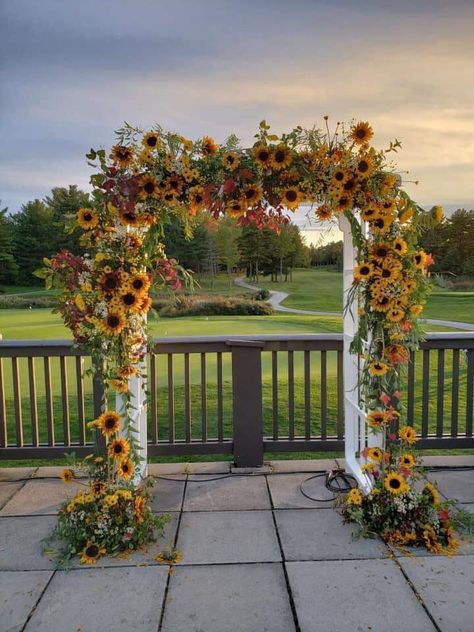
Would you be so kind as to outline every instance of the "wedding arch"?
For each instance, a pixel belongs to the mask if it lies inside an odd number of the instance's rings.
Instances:
[[[390,158],[401,145],[396,139],[385,150],[372,147],[373,130],[367,121],[339,124],[331,131],[325,116],[325,129],[299,127],[280,135],[273,134],[265,120],[260,123],[253,147],[242,147],[234,134],[220,145],[207,135],[195,142],[157,126],[145,131],[127,124],[117,132],[117,141],[110,151],[92,149],[86,158],[99,171],[92,176],[94,205],[81,209],[71,223],[71,230],[82,229],[81,242],[88,253],[82,258],[63,251],[47,262],[43,274],[49,284],[62,288],[58,307],[76,341],[90,350],[95,376],[103,382],[105,391],[102,416],[90,423],[107,440],[108,483],[118,480],[138,485],[146,472],[146,356],[149,349],[145,317],[151,306],[150,289],[166,285],[177,291],[188,273],[168,257],[160,240],[164,224],[173,216],[179,217],[190,232],[196,217],[206,212],[216,219],[227,214],[241,226],[252,224],[278,231],[301,204],[309,205],[318,220],[337,220],[344,235],[344,347],[345,451],[347,467],[357,479],[361,492],[368,497],[377,480],[382,480],[385,490],[394,497],[411,490],[408,483],[416,460],[410,449],[417,439],[410,419],[406,419],[400,375],[421,338],[417,322],[429,290],[428,268],[433,260],[418,245],[419,232],[443,219],[439,206],[426,213],[402,188],[402,178]],[[355,489],[348,506],[361,506],[362,498]]]

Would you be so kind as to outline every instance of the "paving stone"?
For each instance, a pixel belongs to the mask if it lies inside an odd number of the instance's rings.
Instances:
[[[19,479],[30,478],[36,470],[38,468],[32,467],[13,467],[11,468],[0,468],[0,481],[14,481]]]
[[[440,492],[447,498],[467,503],[474,502],[474,469],[470,470],[453,470],[449,471],[429,472],[427,477],[431,482],[436,482]]]
[[[264,476],[238,476],[234,475],[215,480],[208,480],[210,476],[189,476],[187,484],[183,511],[241,510],[262,509],[270,509],[271,505],[265,478]]]
[[[43,539],[50,534],[56,523],[56,516],[23,516],[21,517],[0,517],[0,532],[1,536],[0,547],[0,570],[47,570],[53,568],[54,564],[46,555],[42,555]]]
[[[268,476],[268,481],[273,502],[274,507],[278,509],[308,508],[325,507],[332,507],[334,495],[325,488],[325,476],[322,476],[308,480],[311,475],[298,473],[300,474],[285,474]],[[303,495],[300,488],[303,483],[304,492],[316,498],[327,499],[325,502],[318,502],[310,500]]]
[[[177,476],[173,475],[169,475],[164,479],[157,479],[151,489],[153,496],[150,505],[153,511],[159,512],[176,511],[181,511],[182,502],[185,484],[184,480],[186,477],[182,475]],[[169,478],[170,480],[165,480]]]
[[[16,483],[12,482],[0,481],[0,508],[4,507],[7,503],[13,496],[16,492],[20,490],[24,483],[20,482]]]
[[[336,467],[336,461],[333,459],[313,459],[301,460],[295,459],[289,459],[287,460],[273,460],[268,462],[274,472],[298,473],[307,472],[325,472]]]
[[[335,511],[330,509],[301,509],[299,510],[283,510],[275,511],[276,520],[284,553],[286,559],[294,561],[311,560],[334,560],[376,558],[386,557],[389,551],[382,542],[376,539],[354,539],[352,535],[356,528],[355,525],[343,524],[341,516]]]
[[[423,456],[423,464],[427,467],[474,467],[474,455],[442,455],[437,456]]]
[[[68,466],[65,464],[61,466],[40,466],[35,473],[34,477],[37,478],[43,477],[52,478],[60,478],[61,473],[63,469]],[[84,473],[81,477],[87,477]]]
[[[218,462],[199,462],[189,463],[185,464],[186,468],[186,472],[190,474],[219,474],[230,473],[231,469],[232,463],[231,461],[222,461]]]
[[[433,557],[434,555],[424,547],[416,547],[408,546],[401,549],[394,547],[390,547],[397,558],[402,558],[407,557],[407,554],[418,558],[425,557]],[[460,541],[461,544],[459,548],[456,552],[456,555],[474,555],[474,543],[470,537],[457,533],[456,536]],[[473,561],[473,568],[474,566],[474,559]]]
[[[162,631],[169,632],[294,632],[294,625],[282,567],[278,564],[229,565],[176,568],[171,577]]]
[[[162,602],[167,580],[168,569],[158,567],[134,568],[81,569],[66,573],[57,571],[26,628],[26,632],[95,632],[99,629],[103,632],[113,632],[132,629],[136,632],[156,632],[159,622]]]
[[[28,572],[18,571],[6,571],[0,573],[0,623],[1,629],[10,632],[20,632],[23,628],[30,613],[36,604],[44,588],[52,575],[52,571],[32,571]]]
[[[183,557],[182,564],[218,564],[244,562],[262,562],[281,561],[279,548],[271,512],[267,511],[239,511],[231,512],[190,512],[182,515],[177,546]]]
[[[26,483],[4,507],[0,512],[0,515],[40,515],[55,514],[66,499],[73,497],[77,491],[85,488],[78,483],[73,483],[66,484],[59,480],[54,480],[48,481],[44,480],[36,481],[33,480]]]
[[[399,561],[425,603],[426,607],[437,623],[442,632],[472,632],[474,625],[474,558],[467,556],[457,556],[453,558],[442,556],[433,556],[429,558],[418,559],[404,558]]]
[[[408,630],[419,632],[434,632],[434,626],[396,565],[391,560],[359,560],[351,561],[288,562],[287,570],[301,632],[353,632],[357,631],[390,632],[398,632]]]

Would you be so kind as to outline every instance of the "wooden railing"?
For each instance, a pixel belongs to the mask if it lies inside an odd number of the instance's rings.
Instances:
[[[307,335],[219,336],[155,339],[154,353],[148,359],[148,451],[150,455],[233,454],[237,465],[254,465],[262,462],[264,452],[339,450],[343,448],[343,403],[342,336],[338,334]],[[57,457],[71,450],[81,455],[92,452],[94,437],[86,422],[99,415],[102,398],[101,388],[85,372],[90,365],[90,358],[67,341],[1,341],[0,346],[0,457],[13,459]],[[413,354],[405,380],[407,417],[421,435],[420,448],[474,448],[473,428],[474,372],[474,335],[470,333],[437,333],[427,335],[419,352]]]

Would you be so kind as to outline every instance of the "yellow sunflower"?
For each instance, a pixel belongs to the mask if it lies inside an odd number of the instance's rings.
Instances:
[[[402,441],[407,443],[411,445],[415,443],[416,443],[417,439],[416,433],[413,427],[409,426],[404,426],[399,429],[399,436]]]
[[[393,223],[393,218],[384,216],[379,216],[370,222],[370,227],[373,231],[377,233],[384,234],[388,232]]]
[[[392,252],[391,248],[389,244],[385,242],[381,242],[376,244],[371,248],[370,253],[373,258],[380,263],[383,263],[384,259]]]
[[[424,525],[423,534],[423,539],[426,547],[430,552],[435,553],[442,553],[442,546],[438,539],[438,538],[432,526],[430,525]]]
[[[410,312],[413,316],[417,317],[418,316],[422,313],[424,308],[423,305],[417,304],[415,304],[410,307]]]
[[[119,437],[110,442],[108,446],[108,452],[111,457],[117,460],[122,460],[128,456],[130,450],[130,446],[128,442],[123,438]]]
[[[410,469],[416,466],[416,458],[413,454],[409,453],[405,453],[399,456],[399,465],[405,468]]]
[[[118,467],[118,474],[121,478],[125,480],[129,480],[133,477],[135,468],[132,462],[129,458],[124,458],[120,463]]]
[[[384,486],[387,491],[395,495],[406,493],[410,490],[410,488],[406,481],[405,477],[397,472],[393,471],[389,471],[385,476],[384,481]]]
[[[132,211],[124,211],[120,213],[120,224],[123,226],[129,226],[134,227],[139,226],[140,220],[138,215]]]
[[[299,205],[301,201],[302,197],[300,190],[296,187],[291,186],[287,188],[283,193],[282,200],[283,204],[290,210],[295,210]]]
[[[141,178],[139,195],[142,199],[146,199],[147,197],[158,198],[160,197],[161,193],[158,183],[155,177],[150,174],[147,174]]]
[[[404,240],[400,238],[399,239],[395,239],[393,243],[393,249],[397,254],[401,256],[405,255],[408,249],[408,246],[405,240]]]
[[[389,416],[387,412],[383,411],[373,411],[367,414],[367,422],[370,427],[375,428],[380,428],[386,425],[389,421]]]
[[[373,265],[368,262],[363,262],[357,266],[354,270],[354,278],[357,280],[364,280],[369,279],[373,272]]]
[[[136,309],[137,313],[143,314],[147,312],[151,309],[152,305],[152,300],[150,296],[142,296],[139,304]]]
[[[341,196],[337,198],[335,207],[337,212],[342,212],[351,209],[353,206],[353,199],[351,195],[347,194],[342,194]]]
[[[109,380],[108,379],[108,384],[111,389],[118,393],[127,393],[129,389],[129,387],[128,382],[124,379],[120,378],[113,378]]]
[[[129,284],[131,291],[139,295],[145,294],[148,290],[150,286],[150,280],[147,274],[141,273],[132,276],[129,280]]]
[[[371,127],[368,122],[364,122],[360,121],[352,127],[351,132],[351,137],[353,141],[357,144],[361,145],[367,143],[373,136],[373,131]]]
[[[80,227],[85,230],[90,230],[95,228],[98,224],[99,219],[95,211],[89,208],[80,208],[77,213],[77,222]]]
[[[64,483],[70,483],[75,478],[73,470],[69,468],[66,468],[61,471],[60,476],[60,477]]]
[[[370,222],[373,221],[379,217],[379,211],[378,206],[374,204],[372,205],[367,206],[361,210],[360,215],[362,220]]]
[[[254,185],[249,185],[244,188],[242,196],[245,202],[248,206],[252,206],[261,200],[263,196],[263,191],[262,187]]]
[[[339,168],[332,174],[331,181],[342,188],[343,184],[346,180],[347,179],[345,171]]]
[[[236,169],[239,165],[240,159],[237,153],[231,151],[225,153],[222,157],[222,163],[224,167],[232,171]]]
[[[366,178],[370,176],[374,172],[375,168],[375,164],[372,158],[368,156],[360,156],[357,160],[355,167],[356,167],[356,171],[358,176],[362,178]]]
[[[126,311],[135,312],[139,311],[142,295],[132,291],[128,291],[120,295],[119,300],[118,298],[120,307]]]
[[[367,453],[367,458],[378,463],[382,461],[383,456],[383,452],[381,448],[377,447],[372,447],[374,448],[368,448]]]
[[[271,166],[272,162],[272,148],[268,146],[263,144],[258,144],[253,150],[253,157],[256,163],[261,167],[265,169]]]
[[[412,207],[409,206],[409,207],[399,213],[399,219],[401,223],[407,223],[413,216],[413,211]]]
[[[120,166],[120,167],[125,168],[131,164],[133,160],[134,156],[132,148],[124,146],[118,145],[112,146],[111,155],[112,160]]]
[[[126,326],[127,322],[124,314],[117,311],[113,312],[109,312],[109,313],[105,320],[101,322],[102,329],[106,334],[115,336],[119,335]]]
[[[440,495],[438,490],[435,485],[429,482],[426,482],[423,489],[423,493],[426,493],[430,495],[433,505],[435,506],[439,505],[441,498],[440,500]]]
[[[214,155],[219,151],[219,145],[215,142],[213,138],[208,136],[204,136],[202,140],[202,153],[207,157]]]
[[[395,323],[400,322],[405,316],[405,312],[402,310],[397,308],[393,308],[388,311],[386,316],[388,321]]]
[[[93,541],[89,540],[86,545],[81,554],[80,559],[80,563],[90,565],[95,564],[100,556],[106,554],[106,549],[103,547],[94,543]]]
[[[391,308],[393,304],[391,298],[385,295],[381,294],[372,299],[370,303],[371,308],[375,311],[383,313],[383,312],[387,312]]]
[[[102,434],[108,438],[111,435],[116,433],[120,430],[121,420],[120,415],[114,411],[108,410],[98,417],[97,425],[101,430]]]
[[[418,269],[422,269],[425,267],[427,255],[426,254],[423,250],[420,250],[419,252],[415,254],[413,258],[413,262],[416,268]]]
[[[96,496],[101,496],[105,493],[106,489],[106,485],[105,482],[101,481],[93,481],[91,484],[91,492]]]
[[[439,206],[435,206],[432,210],[433,215],[438,223],[441,223],[443,219],[443,208]]]
[[[195,214],[195,212],[204,208],[205,204],[204,188],[199,186],[191,188],[189,195],[189,199],[191,207],[192,214]]]
[[[160,144],[160,140],[159,135],[155,132],[151,131],[144,135],[142,140],[142,144],[147,151],[152,151],[158,148]]]
[[[332,208],[328,205],[326,204],[322,204],[317,208],[315,213],[317,217],[320,221],[326,221],[331,219],[333,215]]]
[[[346,500],[347,504],[354,505],[358,506],[362,504],[363,498],[362,494],[358,488],[354,488],[352,489],[351,489],[347,496]]]
[[[379,360],[372,362],[369,365],[369,373],[373,376],[382,376],[386,374],[390,368],[389,365]]]
[[[280,170],[285,168],[289,166],[292,162],[292,158],[290,150],[288,146],[282,143],[275,147],[272,155],[271,164],[274,170]]]

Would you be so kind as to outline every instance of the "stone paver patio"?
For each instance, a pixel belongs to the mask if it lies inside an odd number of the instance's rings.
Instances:
[[[74,491],[56,479],[58,468],[0,470],[0,631],[88,632],[133,630],[137,632],[393,632],[471,632],[474,628],[474,547],[467,541],[457,557],[436,556],[421,551],[409,557],[394,553],[379,540],[352,540],[352,527],[343,524],[329,502],[315,503],[301,495],[300,484],[322,465],[301,462],[292,466],[286,462],[269,475],[230,475],[228,463],[195,464],[187,474],[180,474],[177,466],[152,466],[152,472],[170,480],[157,479],[153,509],[172,515],[163,538],[127,559],[104,559],[95,567],[74,566],[69,572],[55,570],[52,562],[41,553],[41,541],[52,528],[59,503]],[[474,512],[474,469],[432,471],[428,477],[438,481],[441,493],[457,498],[461,506]],[[183,557],[180,563],[172,568],[154,561],[154,556],[168,544],[176,544]],[[305,483],[305,492],[320,498],[328,498],[322,477]],[[32,478],[28,481],[14,482],[18,478]],[[299,466],[307,472],[293,471]]]

